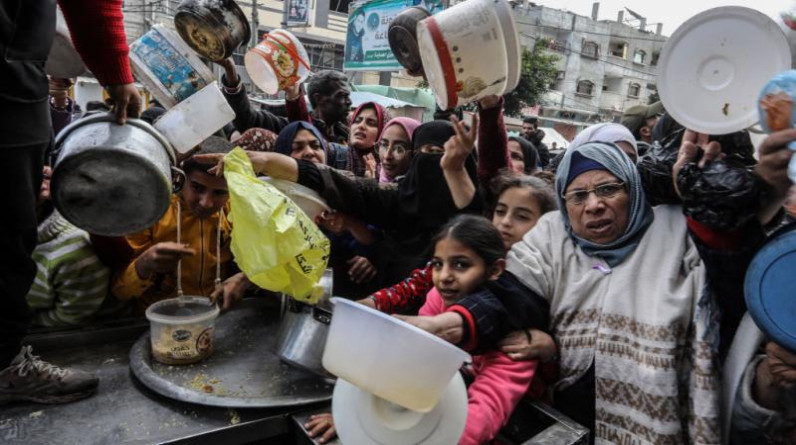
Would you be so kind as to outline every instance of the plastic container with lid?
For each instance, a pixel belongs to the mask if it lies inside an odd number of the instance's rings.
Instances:
[[[146,311],[146,316],[150,323],[150,335],[153,359],[161,363],[172,365],[192,364],[208,357],[213,353],[213,333],[215,321],[219,314],[219,308],[206,297],[184,296],[160,301],[149,306]]]

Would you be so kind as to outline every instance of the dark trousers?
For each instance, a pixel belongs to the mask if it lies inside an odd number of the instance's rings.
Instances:
[[[45,152],[50,143],[46,142],[37,144],[7,147],[0,146],[0,154],[3,160],[3,171],[0,175],[0,189],[5,193],[0,214],[0,371],[6,367],[20,350],[21,343],[27,331],[31,316],[26,300],[26,296],[34,279],[37,269],[31,255],[37,243],[37,229],[36,202],[42,178],[42,171]]]

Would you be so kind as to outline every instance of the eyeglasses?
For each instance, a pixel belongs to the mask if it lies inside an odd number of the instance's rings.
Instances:
[[[563,198],[567,203],[575,205],[581,205],[586,202],[590,193],[594,192],[598,198],[609,198],[613,197],[623,190],[624,190],[624,183],[612,183],[604,184],[588,190],[577,190],[564,194]]]
[[[380,148],[386,152],[387,152],[392,148],[394,155],[401,156],[410,150],[410,149],[404,142],[396,141],[391,142],[385,139],[382,139],[379,144]]]

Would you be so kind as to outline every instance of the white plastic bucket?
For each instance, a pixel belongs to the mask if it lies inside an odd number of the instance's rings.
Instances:
[[[169,141],[177,152],[184,154],[218,131],[235,118],[235,114],[223,95],[215,81],[187,99],[181,102],[161,116],[153,125]]]
[[[248,51],[244,58],[245,67],[249,76],[258,87],[268,94],[275,94],[289,86],[303,82],[310,74],[309,56],[300,41],[289,31],[281,30],[274,30],[268,34],[258,45]]]
[[[503,95],[514,89],[519,81],[521,56],[519,43],[509,4],[504,0],[468,0],[420,22],[417,29],[418,41],[424,70],[431,88],[441,109],[449,109],[471,102],[492,94]]]
[[[331,300],[335,305],[323,358],[323,366],[329,372],[372,394],[408,409],[423,413],[431,411],[436,405],[460,367],[471,358],[469,354],[453,345],[429,333],[393,317],[352,301],[336,297]]]
[[[130,45],[129,57],[131,62],[131,66],[136,77],[164,107],[169,108],[186,99],[214,81],[215,77],[212,72],[186,43],[173,31],[162,25],[155,25],[152,29]]]

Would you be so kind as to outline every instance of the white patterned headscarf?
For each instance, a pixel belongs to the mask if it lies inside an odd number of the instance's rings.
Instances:
[[[608,143],[627,142],[632,146],[634,151],[638,154],[638,149],[636,140],[632,133],[623,125],[612,123],[603,123],[590,126],[579,133],[570,144],[569,149],[572,149],[590,142],[603,142]]]

